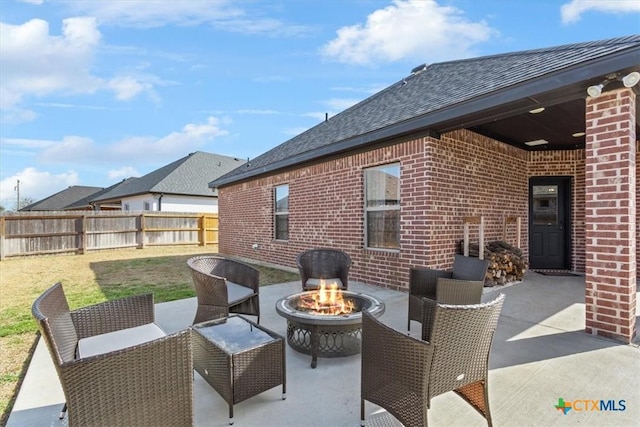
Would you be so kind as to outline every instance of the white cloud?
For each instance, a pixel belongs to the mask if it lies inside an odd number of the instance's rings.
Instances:
[[[108,178],[111,180],[118,180],[122,178],[137,177],[142,175],[133,167],[129,166],[125,166],[118,169],[110,170],[107,173]]]
[[[226,19],[238,18],[243,16],[243,12],[232,5],[232,2],[223,0],[198,0],[194,1],[182,0],[178,1],[152,0],[104,1],[84,1],[70,0],[65,2],[73,11],[97,17],[103,23],[123,26],[146,27],[155,27],[167,24],[188,25],[196,25],[208,22]]]
[[[95,50],[100,43],[101,35],[97,28],[94,18],[68,18],[63,21],[62,36],[49,36],[49,23],[40,19],[33,19],[21,25],[0,24],[0,62],[3,72],[1,87],[3,96],[2,107],[9,108],[18,103],[25,94],[44,95],[60,90],[79,93],[89,93],[94,91],[100,86],[100,79],[91,75],[89,71]]]
[[[161,137],[145,136],[136,136],[123,139],[112,144],[99,144],[91,139],[77,136],[67,136],[62,140],[45,148],[40,154],[40,160],[44,162],[61,164],[82,162],[93,164],[98,163],[114,163],[120,165],[131,163],[141,164],[173,161],[185,155],[185,153],[196,151],[204,145],[218,137],[227,135],[228,131],[221,127],[222,121],[215,117],[209,117],[205,123],[185,125],[180,131],[175,131]]]
[[[323,103],[333,110],[341,111],[345,110],[361,101],[361,99],[334,98],[327,100],[323,101]]]
[[[6,178],[0,181],[0,204],[7,209],[15,209],[17,201],[17,193],[16,188],[18,179],[20,182],[19,187],[21,200],[25,198],[29,198],[38,201],[62,190],[72,185],[77,185],[80,181],[77,172],[71,170],[60,174],[55,174],[45,171],[41,171],[32,167],[28,167],[14,175]]]
[[[343,86],[338,86],[330,88],[332,91],[351,92],[369,94],[374,94],[386,88],[387,84],[380,83],[378,84],[373,84],[373,83],[366,86],[359,87]]]
[[[2,72],[0,83],[0,108],[3,112],[2,121],[15,123],[33,120],[36,116],[34,112],[23,108],[20,104],[28,97],[41,97],[56,93],[65,95],[82,94],[92,94],[99,90],[112,90],[118,100],[128,100],[142,92],[148,93],[153,99],[156,95],[153,91],[153,78],[123,75],[106,80],[93,74],[92,69],[94,57],[101,43],[102,35],[98,29],[96,19],[91,17],[76,17],[63,20],[62,35],[50,35],[49,23],[41,19],[33,19],[21,25],[15,25],[0,23],[0,68]]]
[[[293,37],[303,34],[310,33],[311,29],[301,25],[287,23],[277,19],[266,16],[261,16],[260,3],[252,4],[252,10],[248,12],[238,6],[238,2],[231,0],[177,0],[173,1],[161,0],[96,1],[86,1],[68,0],[64,3],[75,13],[97,17],[101,24],[128,27],[148,28],[169,25],[192,26],[208,24],[225,31],[249,34],[263,34],[271,36],[280,36]]]
[[[562,22],[565,24],[573,23],[579,21],[583,13],[590,11],[595,11],[605,13],[636,13],[640,12],[640,2],[637,0],[572,0],[572,1],[561,6],[561,12]]]
[[[29,149],[39,149],[48,147],[54,145],[56,141],[48,140],[33,139],[17,138],[3,138],[0,140],[3,147],[7,147],[10,146]]]
[[[108,85],[116,94],[116,98],[119,100],[129,100],[143,92],[152,90],[152,86],[141,82],[130,76],[123,76],[114,78],[109,81]]]
[[[285,135],[296,136],[308,130],[310,128],[308,127],[295,127],[291,128],[285,128],[283,132]],[[324,120],[324,115],[323,118]]]
[[[483,22],[472,22],[465,18],[460,10],[454,7],[440,5],[434,0],[394,0],[392,5],[374,12],[368,16],[365,25],[358,24],[341,28],[337,32],[337,38],[324,45],[321,51],[324,57],[346,63],[364,65],[379,62],[390,62],[410,59],[416,61],[431,61],[470,57],[473,45],[486,41],[497,32]]]
[[[36,5],[40,5],[44,3],[44,0],[18,0],[24,3],[27,3]]]
[[[242,109],[237,111],[238,114],[242,114],[263,115],[276,115],[281,114],[279,111],[266,109],[267,110],[255,109]]]
[[[38,116],[33,110],[23,109],[14,107],[12,108],[8,108],[0,117],[0,122],[10,124],[16,124],[29,122],[34,120]],[[0,93],[0,99],[2,96]]]

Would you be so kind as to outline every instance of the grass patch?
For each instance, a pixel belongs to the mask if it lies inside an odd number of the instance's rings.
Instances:
[[[94,252],[84,255],[65,255],[30,257],[2,261],[0,272],[0,347],[2,351],[0,366],[0,425],[5,425],[33,349],[37,328],[31,314],[31,304],[46,289],[57,282],[63,283],[71,310],[104,301],[144,293],[153,293],[156,304],[195,296],[191,275],[185,261],[192,256],[211,254],[201,247],[182,246],[177,247],[151,247],[143,249],[128,249]],[[257,265],[252,265],[260,271],[260,286],[299,280],[299,274]]]

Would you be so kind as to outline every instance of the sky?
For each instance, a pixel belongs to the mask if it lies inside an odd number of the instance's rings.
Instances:
[[[198,150],[245,159],[256,157],[334,115],[409,75],[416,65],[640,34],[640,0],[189,0],[0,0],[0,207],[15,209],[18,197],[37,201],[73,185],[107,187],[129,177],[141,176]]]

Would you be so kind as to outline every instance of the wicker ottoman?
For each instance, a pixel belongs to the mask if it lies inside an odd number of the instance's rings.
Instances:
[[[192,325],[193,353],[193,361],[194,369],[214,388],[229,405],[229,423],[233,424],[233,405],[282,384],[282,399],[286,399],[286,369],[284,341],[283,337],[239,315],[233,315],[229,317]]]

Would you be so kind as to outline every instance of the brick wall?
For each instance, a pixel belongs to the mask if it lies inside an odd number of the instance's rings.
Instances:
[[[528,181],[526,173],[526,152],[516,148],[468,131],[455,131],[443,136],[440,141],[431,139],[426,148],[426,155],[431,173],[431,178],[427,183],[426,190],[428,198],[425,204],[428,212],[428,235],[429,251],[428,264],[439,267],[450,267],[452,254],[455,250],[455,245],[463,236],[464,227],[462,219],[468,216],[483,216],[485,223],[485,241],[502,239],[503,225],[505,216],[518,216],[522,217],[521,246],[526,256],[528,252],[527,225],[527,213]],[[506,239],[510,243],[515,244],[516,226],[510,226]],[[470,240],[478,242],[478,226],[470,225]]]
[[[351,255],[353,263],[350,277],[356,280],[397,289],[406,288],[409,266],[450,267],[457,242],[463,238],[463,216],[484,215],[486,224],[485,235],[487,240],[501,239],[504,215],[520,215],[523,219],[523,250],[527,249],[526,231],[527,199],[526,152],[466,131],[448,133],[439,140],[428,137],[419,138],[345,157],[325,161],[253,181],[220,188],[220,252],[295,268],[295,255],[307,248],[324,246],[341,248]],[[398,253],[364,249],[363,210],[363,169],[393,162],[401,163],[401,248]],[[289,242],[273,241],[273,186],[289,184]],[[511,227],[506,240],[515,240],[515,227]],[[472,226],[471,238],[477,241],[477,227]],[[259,244],[258,250],[251,249],[253,244]]]
[[[352,279],[399,289],[405,289],[410,266],[450,267],[457,242],[463,238],[463,217],[483,215],[485,219],[485,237],[487,241],[501,239],[505,215],[522,217],[521,248],[528,255],[528,180],[530,176],[572,176],[572,270],[585,271],[585,150],[527,152],[462,129],[443,135],[440,140],[428,137],[417,138],[367,152],[333,159],[270,176],[220,189],[220,252],[283,266],[295,267],[295,256],[306,248],[325,246],[342,248],[353,258]],[[363,208],[363,168],[399,161],[401,165],[401,249],[398,254],[364,249]],[[290,241],[284,242],[273,241],[273,186],[289,183]],[[514,245],[516,234],[515,226],[509,226],[506,240]],[[478,227],[471,224],[471,240],[478,240]],[[252,244],[259,244],[259,249],[252,249]]]
[[[585,277],[586,295],[586,331],[592,334],[619,339],[630,343],[636,333],[636,304],[637,208],[631,199],[637,198],[637,178],[635,120],[636,97],[631,89],[622,89],[609,92],[597,97],[587,99],[586,119],[586,196],[585,201],[586,235],[586,273]]]

